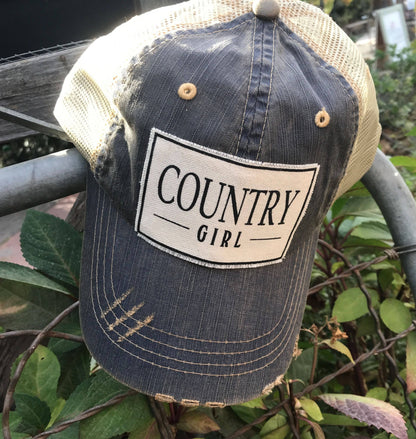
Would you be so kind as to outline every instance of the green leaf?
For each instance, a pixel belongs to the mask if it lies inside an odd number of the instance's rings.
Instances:
[[[21,426],[23,422],[23,421],[20,415],[16,412],[12,411],[11,413],[10,411],[9,421],[9,425],[12,439],[24,439],[32,437],[30,434],[26,433],[22,433],[17,431],[20,425]],[[2,428],[0,428],[0,439],[4,439]]]
[[[301,434],[300,439],[314,439],[311,433],[309,428],[307,426],[307,429],[304,429]]]
[[[147,425],[143,425],[133,431],[129,433],[128,439],[161,439],[157,424],[155,419],[152,419]]]
[[[262,398],[260,397],[254,399],[241,404],[239,405],[251,408],[255,408],[266,409],[266,407]]]
[[[331,273],[333,274],[339,269],[344,267],[346,262],[340,261],[332,264],[331,269]]]
[[[271,432],[264,436],[263,437],[262,439],[284,439],[290,432],[290,426],[287,424]]]
[[[330,14],[333,9],[334,5],[334,0],[324,0],[324,12],[328,14]]]
[[[358,247],[363,247],[369,251],[375,248],[390,248],[391,246],[390,244],[380,240],[376,240],[359,238],[354,236],[349,236],[347,240],[345,241],[344,245],[344,249],[355,249]],[[360,254],[362,251],[360,248]]]
[[[393,165],[398,166],[405,167],[409,169],[416,169],[416,158],[408,156],[395,156],[390,158],[390,162],[391,161]]]
[[[130,390],[129,388],[112,378],[109,374],[102,370],[98,370],[92,377],[91,385],[90,385],[85,401],[84,401],[86,408],[92,407],[98,404],[101,404],[116,396],[123,394]]]
[[[329,339],[327,339],[322,341],[324,344],[348,357],[351,362],[354,363],[351,353],[347,346],[344,345],[344,344],[337,340],[332,341]]]
[[[335,218],[340,217],[339,213],[343,208],[349,199],[345,196],[343,196],[335,200],[327,214],[327,218],[326,218],[328,222]]]
[[[323,420],[319,422],[321,425],[344,426],[355,426],[362,427],[367,425],[364,423],[343,415],[339,415],[326,413],[323,413],[322,416],[323,416]]]
[[[103,410],[92,417],[81,421],[80,426],[80,436],[84,439],[108,439],[118,435],[138,429],[141,425],[145,426],[149,424],[153,417],[148,405],[146,395],[137,394],[126,398],[119,403]]]
[[[399,439],[407,439],[407,433],[405,423],[401,413],[394,407],[386,402],[371,398],[354,395],[344,394],[324,394],[319,396],[325,403],[347,415],[373,426],[383,429],[388,432],[394,434]]]
[[[205,413],[201,412],[197,410],[191,410],[184,413],[177,424],[178,429],[188,433],[201,434],[207,434],[214,431],[219,431],[220,429],[219,425]]]
[[[22,417],[22,422],[19,426],[17,431],[24,433],[34,434],[45,429],[50,419],[51,412],[47,404],[36,397],[31,395],[14,393],[14,399],[16,406],[16,412]]]
[[[225,437],[227,437],[246,425],[234,412],[230,406],[227,406],[220,410],[214,411],[214,415],[215,420],[221,428],[221,434]],[[248,439],[252,438],[255,433],[251,429],[250,431],[241,435],[240,439]],[[212,409],[206,409],[211,413],[212,413]],[[133,439],[142,439],[140,437]]]
[[[390,290],[394,296],[396,292],[398,293],[401,287],[405,285],[404,279],[400,275],[400,274],[391,269],[389,270],[382,270],[378,272],[378,281],[380,285],[383,290]]]
[[[0,280],[0,325],[10,330],[37,329],[42,329],[62,311],[71,305],[73,301],[69,296],[47,289],[32,286],[24,283],[7,280]]]
[[[410,136],[416,136],[416,127],[414,127],[405,135]]]
[[[264,414],[264,410],[263,410],[256,408],[247,407],[243,405],[233,405],[231,407],[235,414],[242,420],[246,423],[250,423],[254,421],[256,419]]]
[[[374,387],[367,392],[366,397],[369,397],[377,399],[383,401],[385,401],[387,397],[387,389],[383,387]]]
[[[357,331],[356,335],[358,338],[364,336],[368,335],[372,335],[376,333],[376,326],[374,320],[371,316],[367,314],[357,320]]]
[[[406,425],[406,427],[408,431],[408,439],[416,439],[416,431],[414,429],[410,420],[407,420]],[[391,439],[394,439],[394,436],[392,436]]]
[[[381,433],[380,433],[372,437],[374,438],[371,439],[389,439],[390,437],[387,433],[383,432]],[[393,439],[392,437],[391,439]]]
[[[355,320],[360,317],[366,314],[368,310],[366,299],[362,291],[358,288],[352,288],[345,291],[339,295],[335,302],[333,309],[332,316],[337,318],[337,322],[345,322]]]
[[[376,222],[366,222],[358,226],[351,231],[351,236],[353,236],[364,239],[377,240],[392,242],[392,238],[389,230],[387,225]]]
[[[58,395],[66,400],[80,383],[81,383],[89,377],[90,365],[90,361],[91,357],[86,347],[78,344],[78,348],[60,355],[58,358],[61,366],[61,373],[58,384]]]
[[[293,359],[288,370],[286,374],[289,379],[295,380],[299,380],[302,382],[293,382],[293,388],[295,393],[301,391],[304,386],[305,385],[301,383],[306,383],[309,381],[313,360],[313,348],[308,348],[303,350],[300,356],[295,359]]]
[[[88,395],[89,387],[90,389],[93,379],[97,376],[95,375],[91,376],[80,384],[69,397],[64,406],[62,410],[56,420],[54,425],[66,420],[68,420],[74,417],[83,411],[91,407],[86,404],[85,402]]]
[[[99,370],[94,374],[80,384],[68,398],[54,425],[56,425],[66,420],[71,419],[82,412],[97,405],[101,404],[118,395],[125,393],[129,390],[126,386],[116,381],[103,370]],[[60,434],[65,433],[62,439],[78,439],[80,436],[80,425],[78,422],[76,426],[72,426],[61,433],[51,436],[52,439],[61,439]],[[95,428],[91,420],[91,424],[84,426],[85,430],[85,434],[92,435],[90,428]],[[123,404],[121,412],[127,413],[129,411]],[[112,424],[107,426],[109,430],[118,428]],[[99,417],[101,423],[106,424],[107,421],[103,421],[103,418]],[[116,411],[114,415],[116,419],[120,413]],[[132,407],[136,407],[137,402],[133,401]],[[104,427],[97,427],[97,429],[106,428],[105,424]],[[108,408],[103,411],[107,413]],[[130,421],[130,425],[135,423]],[[137,429],[140,425],[141,424],[137,424]],[[126,398],[128,402],[131,399]],[[97,415],[90,419],[96,418]]]
[[[360,317],[368,313],[368,309],[366,297],[360,288],[351,288],[341,293],[336,300],[333,309],[332,316],[337,318],[337,322],[346,322],[358,319]],[[372,293],[372,299],[373,305],[378,298],[377,294]]]
[[[349,198],[338,213],[337,216],[341,217],[344,216],[357,216],[366,218],[370,218],[374,220],[384,221],[382,214],[379,208],[373,198],[366,196],[368,197],[353,197]]]
[[[61,338],[51,338],[48,343],[48,347],[59,357],[64,354],[79,348],[81,343]],[[61,322],[57,328],[60,331],[74,335],[81,336],[82,334],[80,326],[79,318],[79,314],[75,312],[71,315],[72,319]]]
[[[14,439],[31,439],[32,437],[33,436],[27,433],[22,433],[11,431],[11,438]],[[2,432],[0,429],[0,439],[4,439],[4,437]],[[57,437],[56,439],[58,439]]]
[[[279,414],[277,414],[273,416],[265,423],[260,432],[260,436],[262,437],[275,430],[287,424],[287,418]]]
[[[410,332],[407,337],[406,362],[406,380],[409,393],[416,390],[416,332]]]
[[[407,329],[410,325],[412,321],[411,315],[409,310],[400,300],[390,298],[385,300],[381,303],[380,310],[380,314],[381,318],[386,326],[392,331],[396,333],[399,333]]]
[[[53,425],[61,412],[66,402],[63,398],[59,398],[56,402],[54,407],[52,411],[49,423],[46,428],[48,429],[49,428]]]
[[[398,393],[393,392],[395,391],[391,391],[389,394],[389,402],[397,407],[397,408],[402,409],[405,402],[403,395],[404,394]]]
[[[47,439],[80,439],[80,423],[78,422],[69,426],[69,427],[62,431],[58,433],[52,435]]]
[[[30,264],[51,277],[65,282],[76,287],[79,281],[82,239],[80,234],[70,225],[64,221],[51,215],[33,210],[29,210],[22,225],[20,241],[23,254],[26,259]]]
[[[71,294],[71,291],[66,287],[50,279],[37,271],[30,268],[16,264],[8,262],[0,261],[0,279],[3,279],[15,281],[43,288],[61,292],[67,294]]]
[[[399,261],[390,260],[386,260],[376,264],[372,264],[372,269],[377,271],[380,270],[397,270],[397,262]]]
[[[100,370],[79,385],[76,388],[69,397],[63,409],[58,418],[57,422],[70,419],[74,417],[83,411],[95,406],[103,403],[116,396],[126,393],[129,389],[122,384],[116,381],[103,370]]]
[[[323,419],[321,411],[317,403],[309,398],[303,397],[299,400],[302,407],[308,415],[311,418],[317,421],[321,421]]]
[[[38,398],[48,404],[51,409],[54,407],[57,399],[56,393],[58,381],[60,374],[60,366],[56,357],[49,349],[42,345],[39,345],[30,357],[25,366],[16,387],[16,393],[30,395]],[[13,367],[14,372],[17,363],[20,359],[20,356]]]
[[[364,197],[369,198],[369,192],[366,187],[365,187],[361,181],[355,183],[353,187],[352,187],[346,192],[345,197]]]

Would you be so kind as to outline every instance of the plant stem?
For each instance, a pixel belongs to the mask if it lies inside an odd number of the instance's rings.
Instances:
[[[23,336],[32,335],[36,336],[43,332],[42,330],[17,330],[15,331],[9,331],[4,333],[0,333],[0,340],[10,338]],[[72,335],[74,334],[65,333],[57,331],[48,331],[45,335],[46,338],[50,337],[53,338],[59,338],[68,340],[80,343],[84,343],[84,339],[80,336]]]
[[[153,398],[149,396],[148,399],[153,413],[155,417],[159,432],[162,439],[173,439],[175,437],[170,424],[167,418],[165,410],[163,404]]]
[[[318,357],[318,352],[319,348],[318,343],[318,334],[314,334],[313,347],[313,359],[310,376],[309,381],[309,385],[313,384],[316,369]]]
[[[28,360],[35,350],[46,336],[47,333],[56,326],[79,305],[79,302],[75,302],[63,311],[57,316],[39,333],[30,346],[24,353],[16,368],[15,373],[11,379],[8,387],[4,401],[2,418],[3,424],[3,433],[4,439],[12,439],[11,436],[9,420],[10,411],[13,401],[13,395],[18,381]]]
[[[386,340],[387,345],[383,347],[380,343],[376,344],[370,351],[362,354],[355,360],[355,364],[350,362],[346,364],[335,372],[324,377],[316,383],[306,387],[300,392],[294,395],[298,399],[304,395],[312,392],[316,389],[326,384],[334,379],[338,376],[343,374],[353,369],[355,365],[364,361],[376,354],[384,352],[392,347],[395,342],[407,336],[408,334],[416,329],[416,321],[411,326],[401,333],[396,336]],[[283,408],[284,404],[291,401],[288,399],[283,400],[262,416],[238,430],[225,439],[236,439],[240,437],[257,425],[267,420],[279,412]]]
[[[102,404],[91,408],[81,413],[72,419],[67,421],[65,421],[48,430],[38,434],[31,439],[41,439],[46,438],[53,434],[58,433],[66,429],[75,423],[93,416],[101,411],[106,408],[114,405],[120,402],[129,396],[135,395],[137,392],[132,390],[121,395],[119,395]]]
[[[290,395],[289,399],[284,400],[284,394],[280,386],[279,385],[278,391],[279,389],[280,400],[281,398],[283,408],[287,414],[290,428],[295,439],[300,439],[299,432],[296,421],[295,422],[296,416],[296,414],[294,414],[293,406],[295,405],[291,404],[292,397]],[[291,390],[289,390],[289,394],[291,394]]]

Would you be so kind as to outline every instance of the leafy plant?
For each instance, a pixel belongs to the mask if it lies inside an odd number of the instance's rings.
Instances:
[[[371,15],[372,10],[374,6],[370,0],[333,0],[332,3],[333,7],[331,11],[327,11],[330,15],[335,21],[339,26],[343,27],[352,22],[358,22]]]
[[[282,384],[274,388],[268,396],[223,409],[191,408],[158,402],[125,387],[97,366],[83,344],[77,313],[77,300],[81,246],[81,236],[65,222],[43,213],[29,211],[22,228],[21,243],[24,255],[34,269],[0,261],[0,325],[9,331],[0,333],[1,340],[29,332],[37,336],[29,350],[16,360],[2,414],[5,436],[20,439],[49,437],[53,439],[98,438],[154,439],[159,438],[238,438],[277,439],[281,438],[334,439],[358,436],[362,438],[416,438],[412,401],[416,400],[416,334],[412,316],[414,303],[399,261],[391,250],[392,240],[381,213],[363,186],[359,184],[334,203],[322,227],[303,325],[295,356]],[[414,173],[413,160],[402,158],[399,163]]]
[[[0,168],[43,156],[51,153],[65,149],[71,146],[69,143],[62,140],[46,136],[41,134],[31,136],[13,140],[7,143],[0,145]]]
[[[374,60],[369,61],[370,70],[375,84],[380,114],[380,122],[383,128],[384,140],[389,142],[392,149],[391,155],[404,154],[414,154],[416,146],[416,133],[414,129],[416,122],[416,96],[415,92],[416,86],[416,51],[414,46],[399,51],[393,46],[388,48],[386,52],[378,51]]]

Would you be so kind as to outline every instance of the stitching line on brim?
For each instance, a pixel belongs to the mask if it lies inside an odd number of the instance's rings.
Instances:
[[[199,353],[203,353],[203,351],[194,351],[186,349],[173,346],[145,336],[142,334],[138,334],[142,337],[152,342],[160,344],[169,347],[173,349],[186,351],[191,352]],[[238,352],[233,354],[238,354],[252,352],[268,346],[273,343],[283,331],[283,327],[277,336],[276,336],[268,343],[255,349],[251,350]],[[107,230],[105,244],[105,252],[106,252],[108,240],[108,228]],[[290,308],[293,308],[293,303],[295,298],[292,294],[291,299]],[[114,253],[115,239],[115,234],[113,237],[113,251]],[[141,323],[138,321],[131,316],[131,319],[137,323]],[[126,329],[130,329],[130,326],[122,324]],[[129,312],[120,307],[125,314]],[[219,352],[218,355],[224,355],[224,352]],[[112,283],[113,294],[115,298],[114,292],[113,282]],[[208,354],[216,354],[218,353],[206,352]],[[119,217],[118,213],[116,213],[117,217],[117,223]],[[284,310],[286,309],[287,303],[286,301]],[[113,266],[113,256],[111,260]],[[111,271],[111,281],[112,279],[112,269]],[[109,305],[106,295],[107,305]],[[103,259],[106,260],[106,254]],[[105,318],[106,312],[103,313]],[[105,323],[109,323],[107,319]],[[113,312],[113,314],[116,319],[116,316]],[[109,310],[112,306],[111,304]],[[113,311],[114,308],[110,310]],[[280,345],[276,347],[277,349]],[[295,289],[298,290],[298,288]]]
[[[160,356],[169,360],[177,361],[191,364],[215,366],[229,366],[229,364],[196,363],[176,359],[172,357],[164,356],[152,351],[143,348],[119,333],[118,331],[114,331],[115,334],[119,335],[118,341],[124,340],[135,347],[146,351],[152,354]],[[265,355],[249,362],[241,363],[233,363],[234,366],[243,365],[256,362],[273,354],[283,343],[289,332],[289,330],[285,331],[281,341],[272,351]],[[164,343],[157,340],[146,337],[141,333],[137,333],[137,335],[154,343],[164,345],[176,350],[189,351],[189,350]],[[105,237],[104,254],[103,260],[107,260],[106,255],[108,239],[108,224],[107,224]],[[299,301],[296,301],[293,294],[291,298],[290,308],[293,309],[293,304],[295,301],[295,307],[299,308]],[[271,345],[278,337],[282,333],[285,328],[283,326],[279,333],[272,341],[262,347]],[[116,223],[115,230],[117,226],[119,215],[116,211]],[[131,327],[123,323],[121,323],[128,331]],[[115,237],[115,233],[113,236],[113,250],[114,252]],[[100,230],[102,230],[102,216],[101,214]],[[108,326],[109,322],[107,319],[103,318]],[[132,317],[131,320],[141,323]],[[242,354],[247,353],[247,351],[243,351],[239,353]],[[98,304],[102,310],[99,300],[97,300]],[[227,353],[218,353],[222,355],[227,355]],[[211,352],[207,352],[206,355],[211,355]],[[113,256],[111,259],[113,265]],[[112,277],[112,269],[111,271],[111,279]],[[104,279],[106,277],[104,271]],[[106,222],[109,223],[109,218]],[[111,311],[114,316],[116,315]],[[100,231],[100,237],[102,234]],[[296,282],[299,282],[298,278]],[[287,328],[291,328],[289,325]],[[296,290],[299,291],[298,287]],[[201,352],[195,351],[199,353]],[[105,264],[104,269],[105,271]]]
[[[187,374],[191,374],[207,376],[217,376],[221,377],[230,376],[238,376],[247,374],[252,373],[265,368],[274,362],[280,356],[281,352],[273,360],[262,367],[240,373],[228,374],[221,374],[201,373],[193,371],[186,371],[178,369],[173,368],[168,366],[159,365],[133,354],[116,343],[103,329],[97,316],[94,300],[93,302],[94,313],[98,324],[101,328],[108,339],[120,349],[126,352],[130,356],[134,357],[141,361],[145,362],[157,367],[175,371]],[[96,217],[94,230],[94,234],[93,251],[95,255],[96,239],[97,224],[98,212],[98,208],[96,212]],[[309,245],[309,247],[305,248],[305,255],[308,254],[312,246],[313,245]],[[286,337],[287,336],[292,334],[294,329],[295,328],[291,327],[292,331],[290,333],[286,333]],[[139,349],[145,351],[147,350],[138,346]],[[93,265],[91,265],[91,275],[93,270]],[[284,347],[285,349],[287,345],[289,337]],[[159,354],[154,354],[161,357],[165,357]],[[98,286],[98,282],[96,285],[96,293]],[[96,266],[95,270],[97,275],[97,266]],[[181,360],[171,359],[174,361],[179,361]],[[90,278],[92,284],[92,275]],[[95,258],[96,262],[99,258]],[[93,290],[91,284],[91,292]],[[213,364],[212,366],[218,366]],[[126,340],[129,342],[131,340]],[[235,364],[231,366],[236,366]],[[99,255],[99,252],[96,254]]]
[[[200,339],[183,336],[171,333],[155,327],[153,326],[150,328],[154,331],[160,332],[169,336],[182,339],[196,341],[204,343],[211,343],[228,345],[229,344],[245,343],[249,343],[254,341],[265,337],[271,334],[279,325],[284,317],[285,311],[288,305],[289,299],[285,301],[284,307],[282,311],[279,319],[275,325],[268,331],[263,334],[248,340],[222,341]],[[114,288],[112,274],[112,269],[111,271],[111,284],[113,296],[114,299],[112,303],[118,302],[118,299],[115,293]],[[114,235],[112,250],[112,257],[111,266],[113,266],[113,258],[115,243],[115,237]],[[110,304],[106,295],[108,310],[112,311],[112,304]],[[125,310],[120,303],[120,308],[124,314],[128,312],[128,310]],[[271,343],[268,343],[253,350],[257,350]],[[278,335],[273,338],[272,342],[281,334],[281,330]],[[107,314],[106,309],[103,313]],[[292,300],[293,302],[293,295],[291,295]],[[117,223],[118,221],[118,214],[117,216]],[[134,317],[131,318],[135,321]],[[245,352],[251,352],[249,351],[242,351]],[[168,343],[167,346],[171,346]],[[289,305],[290,307],[293,305]]]
[[[112,304],[109,303],[107,295],[106,294],[107,308],[102,314],[104,318],[108,313],[107,311],[112,312],[113,316],[117,319],[117,317],[113,311],[116,307],[112,306],[119,301],[115,294],[112,274],[113,274],[112,268],[110,273],[111,281],[111,286],[114,300]],[[266,335],[271,334],[280,324],[284,316],[287,306],[292,310],[294,299],[298,297],[292,294],[289,299],[285,301],[284,309],[282,310],[280,318],[276,324]],[[259,350],[268,346],[274,342],[285,329],[281,328],[278,334],[268,343],[253,349],[244,351],[227,353],[232,355],[235,354],[247,353]],[[156,343],[179,350],[198,353],[206,353],[203,351],[191,350],[176,347],[167,343],[164,343],[146,336],[139,334],[144,338]],[[231,343],[242,343],[238,341],[230,342],[227,341],[223,342],[206,340],[207,343],[214,343],[227,345]],[[115,245],[115,234],[113,240],[111,264],[111,268],[113,265],[113,257]],[[119,306],[125,316],[130,311],[123,308],[121,302],[116,305]],[[153,326],[148,328],[150,329],[170,335],[169,333]],[[213,354],[224,355],[224,352],[205,352],[208,354]],[[133,315],[129,317],[138,324],[141,321],[136,320]],[[189,339],[188,337],[172,335],[175,337]],[[106,235],[105,247],[107,248],[108,235]],[[119,215],[117,212],[117,219],[115,228],[117,228]],[[129,329],[129,325],[123,325],[128,329]],[[121,324],[124,324],[125,319],[122,320]],[[103,260],[107,260],[106,256],[104,256]],[[296,286],[295,291],[299,290]],[[258,336],[257,339],[263,338]],[[293,283],[293,277],[291,281]],[[107,323],[111,324],[106,320]],[[290,299],[290,304],[288,304]]]
[[[152,342],[168,347],[172,349],[200,354],[215,355],[235,355],[251,353],[265,348],[273,344],[281,335],[283,332],[283,339],[285,336],[285,325],[283,325],[278,333],[267,343],[255,348],[249,350],[229,352],[216,352],[202,351],[182,348],[148,337],[141,333],[137,334],[141,337]],[[114,312],[115,307],[119,307],[126,316],[130,312],[122,307],[121,303],[114,307],[113,306],[117,299],[110,306],[109,304],[107,296],[105,296],[109,308],[101,314],[107,325],[111,327],[112,323],[106,318],[108,311],[117,319],[117,317]],[[297,300],[301,292],[297,286],[293,288],[299,292],[298,295],[291,295],[290,299],[289,310],[285,313],[290,315],[294,302],[298,307],[299,300]],[[285,306],[282,312],[278,323],[275,325],[274,329],[278,327],[283,317],[288,306],[289,300],[285,301]],[[120,322],[119,325],[123,326],[127,329],[131,328],[124,323],[127,319],[119,317]],[[228,345],[232,342],[223,342],[207,340],[206,343],[212,343]],[[165,334],[165,331],[152,326],[148,328]],[[134,322],[140,323],[140,320],[135,319],[133,315],[127,317]],[[114,293],[112,274],[111,270],[111,280],[113,292]],[[275,350],[280,347],[281,343],[273,349]],[[234,341],[233,344],[239,343],[238,341]],[[260,360],[265,357],[259,357]],[[273,351],[266,355],[270,355]],[[118,335],[122,336],[116,331]],[[298,278],[295,279],[299,282]],[[287,325],[286,328],[291,326]]]

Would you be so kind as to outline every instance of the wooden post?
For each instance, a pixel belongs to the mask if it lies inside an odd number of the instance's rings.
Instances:
[[[29,58],[0,65],[0,106],[2,106],[53,124],[57,123],[53,115],[53,109],[62,86],[63,80],[77,59],[86,48],[88,44],[83,44],[72,48],[56,51]],[[7,121],[0,120],[0,144],[35,133],[35,131]]]

